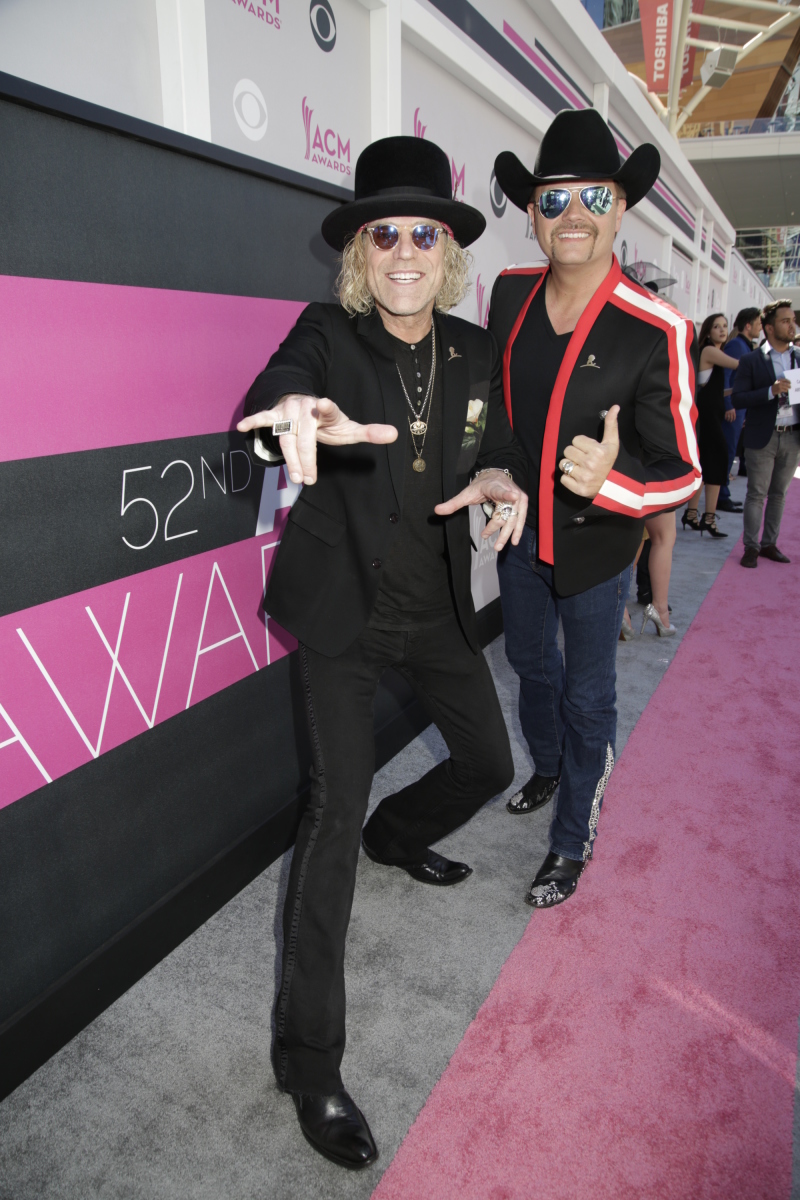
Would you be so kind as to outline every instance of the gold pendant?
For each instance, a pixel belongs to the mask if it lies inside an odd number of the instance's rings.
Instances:
[[[427,423],[419,419],[410,424],[410,430],[413,436],[421,436],[425,434],[427,430]]]
[[[426,468],[426,463],[421,457],[417,457],[413,463],[412,466],[415,471],[419,473],[424,471]]]

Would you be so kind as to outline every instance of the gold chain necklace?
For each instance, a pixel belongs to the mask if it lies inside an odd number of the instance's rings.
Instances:
[[[409,428],[411,433],[415,456],[412,467],[415,472],[420,473],[426,469],[426,463],[422,457],[428,425],[423,418],[426,410],[432,402],[432,394],[435,372],[436,358],[435,325],[432,324],[432,361],[428,384],[425,397],[419,409],[415,409],[409,396],[398,363],[396,366],[404,394],[415,421],[409,420]],[[417,446],[417,436],[422,438],[421,446]],[[430,419],[430,411],[427,418]]]

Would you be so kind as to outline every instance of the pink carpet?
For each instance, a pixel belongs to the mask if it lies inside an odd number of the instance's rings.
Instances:
[[[596,854],[573,899],[559,908],[536,914],[374,1194],[374,1200],[663,1200],[787,1200],[790,1191],[792,1123],[800,1001],[800,721],[798,674],[800,659],[800,483],[792,484],[780,544],[794,561],[788,566],[760,560],[757,571],[740,568],[741,548],[734,548],[622,754],[606,795]]]

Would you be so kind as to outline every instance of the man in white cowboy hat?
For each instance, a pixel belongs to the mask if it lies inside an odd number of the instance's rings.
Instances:
[[[382,801],[363,830],[363,849],[374,862],[406,871],[413,879],[440,887],[460,883],[472,870],[429,849],[513,781],[513,765],[504,719],[478,639],[470,588],[471,553],[467,505],[483,502],[494,510],[483,537],[497,533],[499,547],[523,534],[527,499],[519,485],[526,459],[513,437],[503,403],[500,358],[493,336],[446,313],[466,292],[468,257],[463,250],[486,226],[480,212],[452,199],[450,162],[439,147],[420,139],[394,136],[367,147],[355,167],[355,199],[327,216],[322,236],[342,254],[338,304],[310,304],[249,392],[240,431],[257,431],[256,452],[271,462],[284,462],[292,480],[306,484],[289,517],[264,600],[268,613],[297,637],[313,757],[311,792],[296,839],[285,906],[283,975],[277,1002],[273,1061],[279,1086],[292,1094],[303,1133],[320,1153],[347,1167],[365,1167],[378,1155],[368,1124],[342,1084],[340,1068],[345,1042],[344,952],[362,830],[374,769],[373,702],[380,675],[391,665],[408,679],[445,739],[451,755],[414,783]]]
[[[549,907],[570,898],[592,852],[604,791],[614,763],[616,723],[615,656],[634,559],[645,517],[676,507],[695,491],[700,474],[694,427],[695,334],[691,321],[623,274],[612,247],[625,211],[642,199],[657,180],[661,160],[654,145],[642,145],[622,164],[613,135],[597,110],[560,112],[547,130],[532,174],[511,152],[500,153],[495,165],[496,178],[511,201],[529,214],[549,266],[510,268],[495,281],[489,321],[504,357],[505,403],[512,425],[527,454],[530,501],[525,534],[517,544],[505,548],[498,563],[508,659],[520,678],[520,719],[534,764],[534,774],[506,805],[513,815],[534,812],[556,796],[548,852],[526,896],[532,907]],[[661,636],[675,632],[652,606],[646,611]],[[560,620],[564,633],[564,659],[555,640]]]

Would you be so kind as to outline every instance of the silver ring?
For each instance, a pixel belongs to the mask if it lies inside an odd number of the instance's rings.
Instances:
[[[574,462],[571,460],[565,460],[561,470],[564,475],[571,475],[574,469]]]
[[[274,423],[272,427],[272,433],[274,436],[293,435],[297,434],[296,422],[293,420],[282,420]]]
[[[502,521],[506,522],[513,515],[517,515],[515,511],[510,503],[503,503],[496,506],[494,515],[499,517]]]

